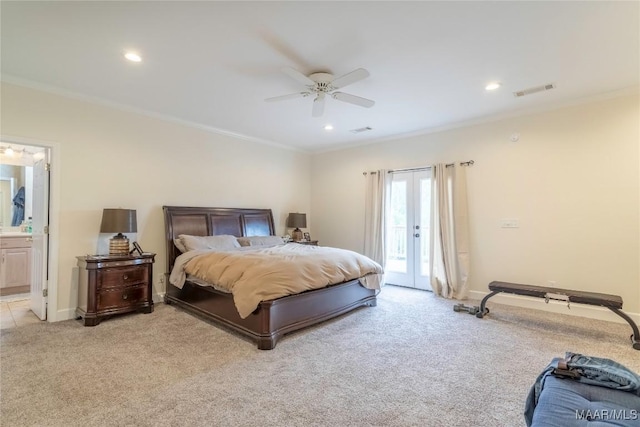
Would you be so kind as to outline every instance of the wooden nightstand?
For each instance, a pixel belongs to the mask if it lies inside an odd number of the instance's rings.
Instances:
[[[293,242],[296,243],[306,245],[318,246],[318,240],[312,240],[310,241],[297,241]]]
[[[103,319],[113,315],[135,311],[152,313],[154,304],[152,298],[152,271],[155,254],[151,253],[146,253],[141,256],[81,256],[77,257],[80,268],[77,316],[82,318],[85,326],[95,326]]]

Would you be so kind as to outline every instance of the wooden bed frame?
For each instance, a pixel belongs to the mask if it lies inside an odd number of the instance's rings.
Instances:
[[[191,313],[201,316],[214,323],[230,329],[256,342],[259,349],[269,350],[274,348],[279,338],[287,333],[328,320],[362,306],[376,306],[376,291],[364,288],[357,279],[328,287],[261,302],[257,309],[245,319],[240,318],[231,294],[219,291],[211,287],[203,287],[187,281],[181,290],[167,282],[176,257],[181,255],[174,243],[174,238],[181,234],[201,236],[228,234],[238,237],[249,236],[274,235],[275,231],[271,209],[248,209],[163,206],[165,222],[167,255],[166,292],[164,301],[168,304],[174,304]]]

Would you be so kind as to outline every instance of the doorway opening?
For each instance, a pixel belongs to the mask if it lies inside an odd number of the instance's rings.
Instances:
[[[0,228],[2,272],[0,274],[0,297],[4,300],[27,300],[24,305],[41,320],[47,320],[47,288],[49,271],[49,171],[51,148],[47,147],[8,142],[4,138],[0,143],[0,181],[1,185],[0,202]]]

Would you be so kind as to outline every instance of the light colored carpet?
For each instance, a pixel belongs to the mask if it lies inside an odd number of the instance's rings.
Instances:
[[[388,286],[380,293],[377,307],[360,309],[330,322],[284,337],[273,351],[259,351],[253,344],[174,307],[158,304],[154,313],[118,316],[89,329],[77,321],[34,324],[1,331],[1,426],[265,426],[523,426],[523,404],[531,384],[552,358],[570,351],[613,359],[640,373],[640,353],[629,345],[630,326],[491,304],[491,314],[484,319],[451,310],[454,303],[425,292]]]

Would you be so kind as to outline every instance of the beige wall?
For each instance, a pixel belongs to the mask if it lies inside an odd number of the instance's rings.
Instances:
[[[639,178],[640,109],[637,94],[562,109],[431,134],[315,155],[312,159],[311,205],[314,216],[314,235],[321,243],[361,251],[363,247],[364,189],[363,171],[423,166],[441,162],[474,160],[476,164],[467,170],[468,176],[471,253],[470,288],[478,296],[487,291],[487,284],[494,280],[545,285],[554,280],[561,287],[622,295],[626,312],[640,313]],[[519,219],[520,229],[504,229],[500,227],[500,219]],[[514,144],[509,137],[515,132],[520,133],[520,141]]]
[[[2,135],[55,142],[59,148],[60,164],[54,164],[59,177],[59,225],[58,236],[59,256],[57,286],[57,311],[61,318],[72,316],[77,300],[73,276],[76,256],[97,252],[99,245],[99,231],[102,209],[108,207],[136,208],[138,217],[138,240],[144,250],[157,253],[154,269],[154,287],[157,293],[164,291],[158,282],[165,270],[164,224],[161,206],[171,205],[273,208],[277,234],[284,234],[285,217],[289,211],[309,212],[310,155],[216,134],[178,124],[9,84],[2,84]]]
[[[544,284],[553,279],[559,286],[622,295],[626,311],[640,313],[639,144],[640,138],[639,97],[628,96],[502,121],[338,151],[310,155],[237,139],[178,124],[8,84],[2,84],[2,135],[55,142],[59,153],[57,203],[59,207],[57,298],[59,318],[71,317],[76,304],[73,270],[76,256],[96,252],[100,243],[98,230],[103,207],[132,207],[138,210],[138,239],[144,249],[157,253],[154,284],[156,292],[163,292],[158,281],[165,269],[162,205],[193,205],[273,208],[278,234],[284,233],[285,217],[289,211],[308,212],[314,221],[309,231],[324,244],[361,251],[363,239],[364,171],[380,168],[401,168],[472,159],[477,163],[468,170],[470,221],[472,256],[470,286],[473,292],[485,292],[491,280]],[[502,218],[519,219],[520,229],[501,229],[499,223]],[[520,132],[520,142],[509,142],[510,134]]]

